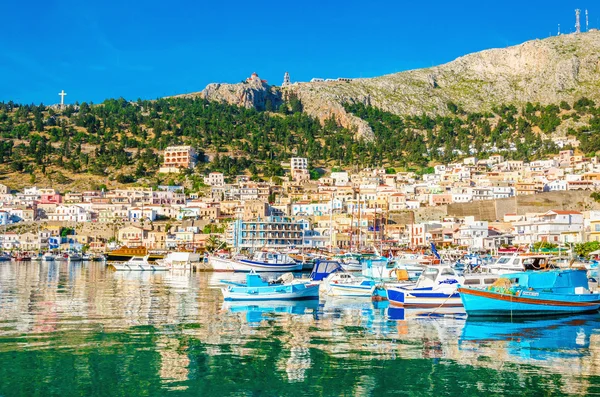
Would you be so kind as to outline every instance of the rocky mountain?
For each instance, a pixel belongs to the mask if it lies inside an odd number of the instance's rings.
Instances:
[[[486,111],[495,105],[504,104],[520,105],[529,102],[547,104],[557,104],[564,100],[570,103],[583,95],[596,100],[600,99],[600,31],[586,33],[563,35],[540,40],[529,41],[513,47],[486,50],[461,57],[451,62],[436,67],[407,71],[374,78],[356,79],[349,82],[344,81],[305,83],[297,83],[281,88],[269,86],[254,75],[242,84],[210,84],[202,92],[188,95],[197,96],[247,107],[265,108],[267,100],[273,104],[279,103],[293,92],[301,101],[305,112],[323,121],[333,116],[340,125],[355,130],[358,135],[370,139],[374,134],[366,122],[344,110],[343,104],[360,102],[398,115],[431,114],[448,114],[448,102],[454,102],[469,112]]]

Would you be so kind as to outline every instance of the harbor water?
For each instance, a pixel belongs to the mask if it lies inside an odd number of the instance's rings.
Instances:
[[[425,311],[386,307],[386,302],[372,302],[368,299],[328,299],[294,302],[224,303],[218,285],[220,279],[242,278],[240,274],[175,272],[115,272],[101,263],[0,263],[0,396],[212,396],[267,396],[504,395],[600,395],[600,314],[550,319],[495,322],[468,320],[461,309]]]

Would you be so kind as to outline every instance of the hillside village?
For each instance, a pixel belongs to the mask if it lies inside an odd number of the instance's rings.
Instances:
[[[30,187],[17,192],[2,184],[0,192],[0,224],[5,228],[0,238],[3,250],[40,251],[74,246],[101,252],[123,245],[158,251],[181,249],[213,250],[227,246],[238,249],[279,249],[290,248],[357,250],[361,248],[403,246],[423,248],[433,242],[440,247],[460,246],[483,250],[492,250],[507,246],[529,246],[537,242],[566,245],[590,241],[600,241],[600,212],[556,208],[538,213],[504,213],[496,219],[480,219],[476,216],[442,216],[424,221],[415,218],[414,211],[456,204],[471,206],[477,202],[515,198],[551,192],[596,191],[600,186],[600,165],[597,157],[576,156],[572,150],[564,150],[553,158],[529,162],[506,160],[502,155],[493,155],[483,161],[473,157],[465,158],[462,162],[435,166],[430,173],[398,172],[383,168],[365,169],[355,173],[336,169],[317,180],[311,180],[307,158],[291,158],[289,173],[275,182],[253,182],[247,175],[240,175],[230,184],[222,173],[212,172],[205,177],[204,183],[209,186],[203,194],[186,192],[182,186],[160,186],[156,189],[143,187],[75,192],[61,192],[50,188]],[[191,145],[166,148],[160,173],[177,174],[195,166],[197,154]]]

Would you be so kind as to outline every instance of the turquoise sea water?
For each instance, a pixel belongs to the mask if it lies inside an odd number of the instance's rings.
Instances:
[[[470,321],[459,311],[429,313],[386,308],[369,300],[343,299],[292,303],[224,304],[217,284],[219,279],[241,275],[175,272],[164,274],[114,272],[97,263],[72,264],[58,263],[0,263],[0,396],[153,396],[174,395],[257,396],[514,395],[600,394],[600,314],[558,319],[503,323]]]

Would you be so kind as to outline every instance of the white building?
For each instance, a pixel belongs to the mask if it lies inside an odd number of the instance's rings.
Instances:
[[[532,244],[538,242],[547,242],[555,244],[562,243],[578,243],[583,241],[584,221],[582,213],[575,211],[552,210],[545,213],[528,216],[525,220],[513,223],[515,231],[515,244]]]
[[[211,172],[209,175],[204,178],[204,182],[206,185],[213,186],[223,186],[225,183],[224,177],[223,173],[215,172]]]
[[[54,213],[48,214],[48,219],[51,221],[59,221],[63,222],[67,221],[78,222],[88,222],[92,219],[88,211],[81,207],[76,205],[68,206],[62,205],[58,205]]]
[[[466,217],[464,224],[460,226],[455,238],[456,244],[462,246],[466,246],[471,248],[482,249],[484,248],[484,241],[488,236],[488,221],[475,221],[473,217]]]
[[[337,186],[346,186],[350,182],[350,178],[348,173],[344,171],[340,171],[342,172],[332,172],[330,177],[334,180],[334,184]]]

